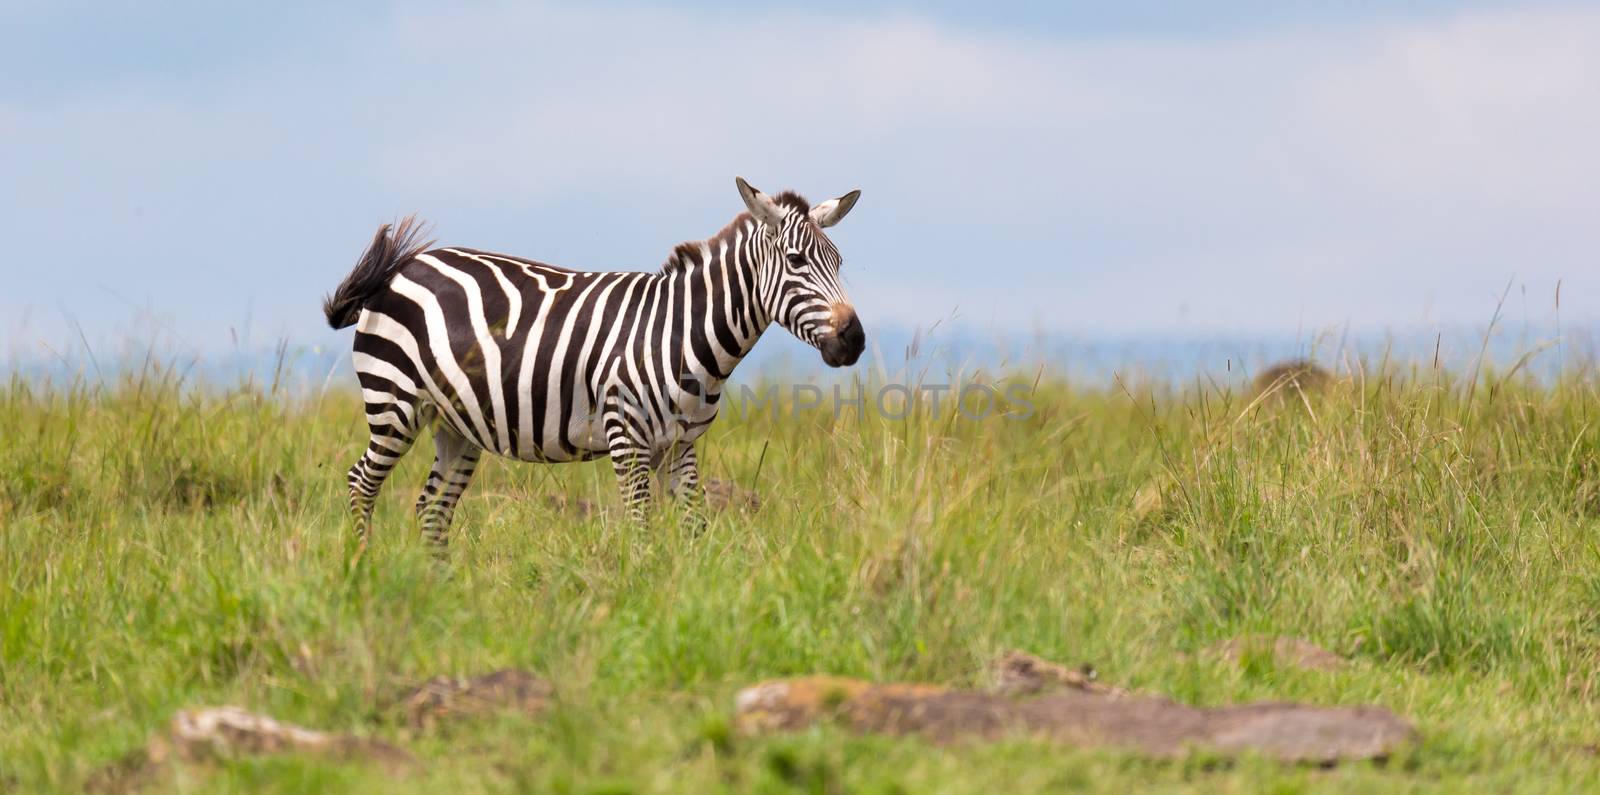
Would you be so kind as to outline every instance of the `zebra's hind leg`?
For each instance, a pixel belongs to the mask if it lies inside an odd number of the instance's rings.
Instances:
[[[664,491],[684,505],[687,522],[694,531],[703,530],[707,522],[705,493],[699,478],[696,454],[693,443],[682,443],[672,449],[664,459],[661,469]]]
[[[416,438],[420,418],[416,405],[393,402],[378,404],[368,402],[367,413],[370,436],[368,447],[347,473],[351,512],[355,522],[359,544],[364,549],[369,540],[374,503],[385,481],[397,463],[410,449]]]
[[[456,505],[470,483],[482,450],[442,422],[435,431],[435,461],[427,482],[417,504],[417,510],[421,523],[423,536],[434,545],[436,553],[442,554],[447,546],[448,532]]]
[[[435,429],[436,440],[434,461],[420,494],[414,504],[414,514],[420,520],[426,507],[437,497],[445,481],[445,473],[439,452],[440,446],[437,440],[439,430]]]

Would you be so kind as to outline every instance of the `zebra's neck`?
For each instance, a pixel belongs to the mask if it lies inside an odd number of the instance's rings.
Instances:
[[[681,316],[675,318],[671,336],[679,345],[680,373],[718,390],[740,361],[749,353],[772,320],[763,300],[760,282],[763,262],[773,256],[754,221],[744,214],[708,240],[678,245],[659,274],[666,284],[671,304]]]

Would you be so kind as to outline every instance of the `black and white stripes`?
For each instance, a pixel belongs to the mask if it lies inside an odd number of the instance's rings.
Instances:
[[[666,492],[699,503],[701,496],[693,444],[716,416],[723,384],[769,324],[776,322],[819,351],[830,366],[853,365],[865,346],[862,328],[838,281],[839,253],[821,230],[844,218],[859,196],[858,190],[813,207],[791,192],[771,198],[739,179],[737,184],[748,210],[708,240],[678,245],[658,273],[573,271],[523,259],[464,248],[427,248],[413,219],[382,229],[356,267],[325,304],[327,319],[336,329],[355,324],[354,360],[371,436],[367,450],[349,471],[351,505],[363,543],[369,529],[373,502],[389,472],[425,428],[434,427],[435,462],[416,506],[425,536],[443,546],[455,505],[470,481],[482,450],[527,461],[564,462],[610,456],[631,514],[643,517],[652,469],[661,474]]]

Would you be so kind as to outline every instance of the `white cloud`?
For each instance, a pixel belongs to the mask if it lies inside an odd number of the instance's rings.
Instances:
[[[1600,237],[1600,11],[1575,7],[1475,12],[1434,20],[1188,38],[1071,40],[966,31],[907,15],[845,17],[791,12],[718,14],[635,8],[494,4],[444,9],[409,5],[327,50],[325,36],[250,67],[165,82],[115,83],[43,104],[0,106],[0,132],[34,156],[14,173],[20,189],[2,210],[28,226],[6,236],[38,255],[81,249],[85,273],[114,288],[254,292],[257,315],[293,333],[316,322],[304,308],[336,280],[373,223],[414,207],[439,220],[445,237],[562,261],[652,267],[675,240],[711,232],[737,208],[730,179],[737,172],[770,189],[791,185],[819,197],[862,186],[863,204],[838,232],[854,292],[870,321],[912,323],[945,317],[957,303],[975,321],[1081,330],[1284,328],[1352,320],[1368,326],[1486,320],[1496,293],[1514,273],[1541,295],[1566,277],[1564,314],[1600,320],[1600,269],[1593,261]],[[190,302],[175,310],[200,335],[240,303]],[[83,217],[98,219],[100,240],[83,241]],[[65,283],[44,279],[43,304]],[[238,245],[259,227],[263,246]]]

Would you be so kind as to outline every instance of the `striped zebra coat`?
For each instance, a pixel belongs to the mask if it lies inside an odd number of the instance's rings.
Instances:
[[[859,197],[859,190],[812,207],[792,191],[771,197],[736,179],[747,210],[708,240],[678,245],[658,272],[585,272],[468,248],[428,248],[414,219],[381,228],[353,271],[324,303],[326,318],[335,330],[355,325],[354,361],[371,437],[365,451],[347,473],[351,508],[362,545],[367,541],[374,501],[389,473],[422,432],[432,427],[436,458],[415,507],[426,538],[443,548],[456,504],[467,487],[483,450],[529,462],[565,462],[610,457],[631,516],[641,520],[650,497],[650,474],[659,472],[665,493],[690,500],[698,522],[702,500],[694,444],[716,416],[724,382],[773,322],[819,350],[829,366],[853,365],[865,347],[864,331],[838,280],[840,254],[822,230],[844,218]]]

